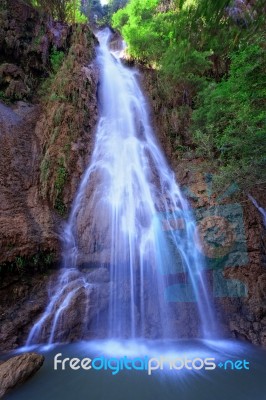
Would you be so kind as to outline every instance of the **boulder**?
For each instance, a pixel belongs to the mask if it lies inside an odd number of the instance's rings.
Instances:
[[[34,353],[26,353],[11,358],[4,362],[0,364],[0,398],[6,394],[9,390],[23,383],[38,371],[43,364],[44,360],[44,356]]]

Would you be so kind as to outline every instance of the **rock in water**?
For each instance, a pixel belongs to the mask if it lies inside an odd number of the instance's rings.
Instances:
[[[5,395],[8,391],[16,386],[25,382],[29,378],[37,372],[43,364],[44,360],[44,356],[34,353],[26,353],[21,355],[13,357],[6,361],[0,364],[0,398]]]

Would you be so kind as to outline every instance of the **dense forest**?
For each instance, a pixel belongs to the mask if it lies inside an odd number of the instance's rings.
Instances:
[[[217,1],[199,0],[183,1],[131,0],[126,8],[118,11],[112,18],[113,26],[121,32],[129,47],[128,51],[130,55],[157,70],[163,92],[179,98],[180,107],[186,116],[192,139],[191,147],[198,156],[214,161],[219,172],[218,183],[227,183],[233,179],[245,187],[265,182],[266,142],[265,124],[266,120],[265,102],[266,86],[265,25],[264,13],[266,4],[262,1],[235,1],[221,0]],[[185,150],[183,145],[178,147],[180,151]]]
[[[89,19],[89,22],[94,22],[98,21],[100,25],[104,23],[109,22],[112,15],[121,8],[127,4],[128,0],[110,0],[106,5],[102,5],[100,0],[24,0],[29,4],[33,6],[40,11],[44,12],[48,14],[57,20],[64,21],[71,23],[75,22],[82,23],[86,23]]]

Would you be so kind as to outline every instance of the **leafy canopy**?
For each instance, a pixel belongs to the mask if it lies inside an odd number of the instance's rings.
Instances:
[[[228,0],[168,0],[131,0],[126,7],[114,14],[112,20],[113,26],[120,31],[128,44],[128,51],[131,56],[155,68],[158,72],[159,78],[168,92],[168,97],[182,94],[183,106],[190,107],[187,130],[189,131],[197,153],[211,160],[215,159],[218,163],[221,177],[229,180],[234,179],[241,183],[265,181],[266,161],[266,116],[265,112],[266,94],[265,21],[266,4],[264,0],[236,2]],[[172,104],[180,104],[174,100]]]

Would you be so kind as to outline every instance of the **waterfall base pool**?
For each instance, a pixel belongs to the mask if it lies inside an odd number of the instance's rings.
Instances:
[[[48,349],[42,346],[33,350],[45,354],[45,363],[39,372],[25,384],[9,393],[6,398],[12,400],[36,399],[41,400],[70,400],[74,399],[107,400],[207,400],[213,399],[218,400],[232,399],[237,400],[261,400],[265,398],[266,388],[266,365],[265,350],[234,341],[193,341],[163,342],[104,341],[82,342],[73,344],[53,346]],[[154,368],[148,375],[148,370],[126,369],[114,368],[116,364],[113,359],[113,369],[85,369],[74,370],[69,367],[69,363],[65,363],[65,370],[62,370],[62,364],[58,363],[57,370],[54,370],[54,361],[57,353],[61,354],[58,359],[68,358],[91,359],[99,358],[94,365],[100,367],[103,360],[108,360],[112,357],[121,359],[125,357],[132,361],[136,356],[139,360],[134,366],[139,367],[142,359],[149,360],[153,358],[152,364]],[[215,360],[215,369],[205,370],[206,364],[202,369],[195,369],[201,367],[200,359],[205,360],[211,358]],[[182,360],[188,361],[196,360],[192,369],[182,368]],[[164,360],[163,368],[157,367],[155,359]],[[169,370],[169,359],[175,362],[176,369]],[[186,366],[193,366],[189,361]],[[132,366],[128,361],[127,367]]]

